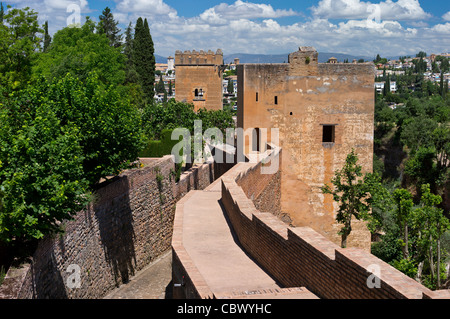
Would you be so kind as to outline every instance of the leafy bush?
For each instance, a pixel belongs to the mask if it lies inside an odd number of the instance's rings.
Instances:
[[[140,152],[139,157],[162,157],[166,155],[170,155],[174,146],[180,141],[177,140],[171,140],[171,135],[174,130],[166,129],[161,131],[161,140],[150,140],[147,145],[147,146],[144,150]],[[180,136],[180,140],[183,138]]]
[[[42,80],[31,97],[31,103],[38,104],[45,102],[50,105],[63,125],[73,123],[79,130],[80,145],[84,156],[83,167],[86,178],[91,185],[95,184],[103,177],[117,174],[122,170],[129,167],[129,164],[137,159],[139,151],[144,147],[141,129],[140,114],[136,108],[120,98],[119,94],[113,86],[105,87],[98,78],[97,73],[91,73],[84,83],[76,78],[69,74],[62,79],[49,84]]]
[[[58,230],[59,223],[69,218],[89,201],[90,187],[97,183],[103,177],[116,174],[129,166],[131,162],[137,159],[138,152],[143,148],[143,136],[141,132],[140,114],[137,109],[121,100],[113,87],[104,87],[95,74],[90,74],[84,83],[70,75],[60,80],[49,83],[43,79],[38,83],[18,92],[0,94],[0,174],[0,240],[6,242],[38,239],[47,234]]]
[[[35,106],[28,100],[13,96],[6,104],[0,104],[0,175],[0,187],[2,194],[2,204],[0,208],[0,240],[6,242],[26,240],[32,238],[42,238],[45,234],[54,231],[58,228],[58,223],[78,210],[86,203],[88,183],[84,177],[83,164],[84,156],[80,143],[80,132],[76,126],[71,123],[63,124],[57,117],[50,104],[44,103]]]

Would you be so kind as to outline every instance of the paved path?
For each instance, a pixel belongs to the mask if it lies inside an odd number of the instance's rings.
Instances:
[[[172,299],[172,257],[171,250],[169,250],[149,265],[140,271],[127,283],[122,285],[114,290],[104,297],[104,299]]]
[[[208,286],[217,298],[283,298],[308,299],[317,297],[303,287],[283,288],[267,273],[243,250],[230,225],[221,202],[221,183],[220,178],[203,191],[197,190],[189,192],[182,207],[183,221],[182,229],[183,239],[183,246]]]
[[[184,204],[183,239],[183,245],[210,288],[215,294],[237,292],[248,290],[257,290],[265,288],[279,288],[275,281],[254,262],[241,248],[235,240],[225,217],[220,203],[221,191],[194,191],[189,201]]]

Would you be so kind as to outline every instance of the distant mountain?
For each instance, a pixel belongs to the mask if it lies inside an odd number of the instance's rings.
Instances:
[[[235,57],[240,59],[240,63],[288,63],[288,54],[271,55],[257,54],[252,54],[236,53],[234,54],[224,55],[224,63],[228,64],[234,62]],[[338,59],[338,62],[343,62],[346,58],[350,63],[354,59],[358,60],[362,58],[366,61],[370,61],[374,59],[374,57],[360,56],[351,55],[347,54],[335,53],[325,53],[319,52],[319,63],[323,63],[327,62],[329,58],[334,57]]]
[[[255,54],[236,53],[234,54],[230,54],[224,55],[224,63],[226,64],[233,63],[235,58],[239,58],[241,63],[288,63],[288,53],[275,55]],[[346,58],[350,63],[354,59],[358,60],[362,58],[366,61],[372,61],[376,56],[372,57],[353,55],[338,53],[325,53],[319,52],[319,63],[323,63],[328,62],[329,58],[334,57],[338,59],[338,62],[343,62]],[[158,55],[155,54],[156,63],[167,63],[167,57]],[[398,59],[398,57],[388,57],[388,59]]]
[[[167,63],[167,57],[165,57],[158,55],[155,54],[155,63]]]

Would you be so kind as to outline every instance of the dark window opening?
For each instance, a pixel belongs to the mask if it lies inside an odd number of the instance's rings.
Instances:
[[[293,112],[290,112],[290,115],[293,115]]]
[[[204,93],[202,89],[195,89],[194,93],[195,97],[195,99],[203,99]]]
[[[258,92],[256,92],[256,102],[258,102]]]
[[[334,143],[335,141],[335,125],[323,125],[323,135],[322,142],[325,143]]]
[[[260,130],[259,128],[255,128],[253,131],[252,138],[253,139],[252,144],[252,150],[258,152],[260,152]]]
[[[278,103],[278,98],[276,95],[274,98],[274,104],[277,105]]]

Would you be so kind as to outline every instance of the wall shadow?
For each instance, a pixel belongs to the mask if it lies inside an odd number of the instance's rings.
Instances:
[[[52,251],[49,259],[41,259],[47,264],[39,264],[31,263],[30,267],[30,271],[32,283],[33,290],[32,297],[34,299],[67,299],[68,297],[66,289],[66,283],[61,275],[61,271],[58,266],[55,255]]]
[[[221,198],[218,202],[222,210],[223,215],[226,221],[231,233],[233,240],[238,247],[242,250],[249,259],[257,265],[263,271],[281,288],[286,288],[286,286],[285,286],[280,282],[264,267],[249,253],[247,251],[243,246],[240,241],[234,229],[234,227],[223,204]]]
[[[133,221],[132,210],[130,206],[129,181],[127,176],[122,176],[113,182],[98,190],[96,195],[100,200],[93,203],[92,208],[98,221],[101,243],[105,253],[106,260],[110,264],[117,288],[122,283],[128,282],[135,273],[136,261],[136,255],[134,246],[135,236],[133,225]]]

